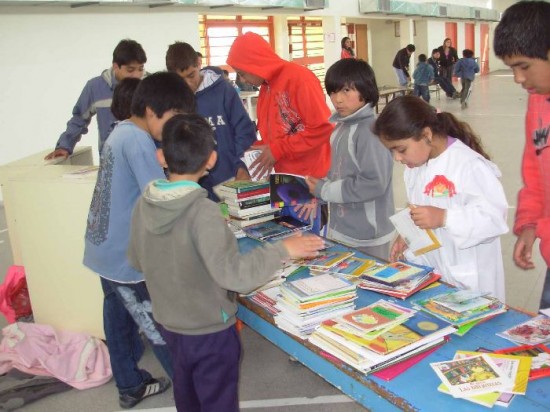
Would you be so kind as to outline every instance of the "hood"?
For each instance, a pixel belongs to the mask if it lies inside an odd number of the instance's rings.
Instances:
[[[283,65],[287,62],[279,57],[273,50],[268,42],[262,37],[256,33],[248,32],[245,34],[237,37],[231,47],[228,55],[227,64],[233,67],[260,77],[268,81],[272,79],[275,73],[281,69]]]
[[[364,120],[370,117],[374,117],[374,110],[372,103],[368,103],[355,112],[345,117],[341,117],[336,111],[330,116],[329,121],[332,123],[338,122],[345,123],[356,123]]]
[[[197,96],[201,94],[207,89],[225,81],[222,70],[216,67],[212,66],[208,66],[201,69],[200,73],[203,78],[199,87],[195,93]]]
[[[113,91],[117,83],[112,68],[108,69],[106,69],[102,72],[101,76],[110,87]]]
[[[149,184],[144,192],[141,207],[142,216],[146,229],[155,234],[162,234],[170,231],[178,218],[186,213],[190,210],[189,205],[198,199],[207,197],[207,191],[202,188],[194,186],[185,186],[167,190],[160,189],[157,185],[157,181]]]

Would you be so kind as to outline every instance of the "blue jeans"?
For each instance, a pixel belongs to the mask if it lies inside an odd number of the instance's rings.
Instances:
[[[415,84],[413,94],[418,97],[420,97],[429,103],[430,99],[429,87],[426,85],[419,85]]]
[[[453,97],[453,96],[456,92],[456,90],[452,83],[447,79],[448,78],[436,76],[434,79],[435,83],[439,84],[440,86],[444,91],[448,97]]]
[[[400,86],[407,86],[409,80],[402,69],[399,69],[394,67],[395,72],[398,79],[398,82]]]
[[[139,389],[151,376],[149,372],[138,368],[138,364],[144,349],[139,333],[140,327],[151,344],[154,353],[170,378],[172,378],[173,373],[171,357],[165,342],[159,331],[159,326],[153,318],[150,298],[145,282],[133,283],[119,283],[100,277],[104,295],[103,314],[104,328],[113,376],[120,394],[132,393]]]

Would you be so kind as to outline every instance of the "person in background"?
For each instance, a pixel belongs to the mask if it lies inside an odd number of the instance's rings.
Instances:
[[[170,45],[166,53],[166,66],[168,71],[176,73],[185,80],[188,85],[195,94],[197,105],[197,113],[203,115],[214,129],[217,143],[216,149],[218,157],[217,164],[198,182],[208,190],[210,198],[215,201],[219,200],[213,191],[213,187],[232,178],[239,180],[251,180],[248,170],[241,158],[246,150],[256,141],[256,129],[234,87],[224,78],[223,73],[218,67],[208,66],[200,70],[196,62],[196,52],[190,44],[182,42],[176,42]]]
[[[452,83],[452,78],[454,71],[454,65],[458,60],[458,56],[457,51],[452,45],[452,40],[449,38],[445,38],[442,46],[439,47],[440,55],[440,73],[441,77],[445,77],[448,81]]]
[[[523,186],[519,192],[513,232],[517,237],[513,254],[514,263],[523,270],[535,268],[532,257],[534,243],[536,239],[540,239],[540,251],[547,267],[540,304],[541,309],[550,308],[550,143],[549,139],[550,133],[550,24],[550,3],[543,1],[521,1],[509,7],[504,13],[495,30],[494,53],[512,68],[515,82],[521,85],[528,93],[528,102],[525,126],[525,146],[523,154],[522,168]]]
[[[430,64],[434,70],[434,82],[440,86],[445,92],[447,97],[455,99],[460,96],[451,82],[445,77],[441,76],[440,67],[440,53],[439,49],[433,49],[431,57],[428,60],[428,64]]]
[[[460,77],[461,81],[462,87],[460,94],[461,106],[463,109],[467,107],[467,102],[469,95],[470,88],[472,83],[475,79],[475,74],[479,72],[480,69],[478,64],[473,57],[474,54],[472,50],[464,49],[463,52],[463,57],[456,63],[454,71],[455,76]]]
[[[199,70],[202,68],[203,64],[203,56],[201,52],[196,52],[197,58],[197,66]]]
[[[343,37],[341,41],[341,59],[351,58],[355,58],[355,54],[352,45],[351,39],[348,37]]]
[[[111,104],[111,110],[113,115],[116,120],[111,127],[111,132],[118,123],[131,117],[131,105],[134,94],[141,80],[137,78],[125,78],[115,87]]]
[[[193,93],[181,78],[173,73],[160,72],[149,76],[142,80],[133,96],[130,119],[120,122],[105,143],[87,221],[83,263],[88,268],[99,275],[104,294],[103,313],[103,324],[114,378],[119,394],[119,403],[122,408],[131,408],[147,397],[164,392],[171,385],[167,378],[153,378],[149,372],[139,368],[138,363],[143,352],[143,348],[139,332],[140,328],[150,343],[154,353],[168,375],[172,377],[172,361],[166,344],[152,315],[150,298],[142,273],[130,266],[127,256],[132,209],[147,184],[151,181],[165,177],[163,169],[157,160],[154,140],[160,140],[163,124],[176,113],[194,111],[195,105]]]
[[[316,256],[325,243],[321,238],[309,235],[292,236],[275,243],[265,243],[247,253],[240,253],[237,240],[226,224],[217,205],[207,198],[207,192],[196,183],[207,170],[213,168],[216,161],[215,143],[212,128],[199,114],[181,114],[170,119],[164,127],[159,161],[168,169],[169,178],[152,181],[147,187],[134,210],[128,254],[132,265],[144,274],[151,294],[154,315],[161,325],[163,335],[170,349],[174,362],[174,397],[177,411],[208,411],[231,412],[239,411],[238,387],[241,346],[236,325],[237,293],[248,293],[271,280],[284,261],[294,258]]]
[[[420,54],[418,58],[419,61],[413,73],[414,84],[414,88],[413,95],[421,98],[429,103],[430,97],[429,85],[433,82],[434,78],[434,74],[433,67],[427,63],[427,56],[424,54]]]
[[[411,217],[414,223],[421,229],[432,229],[442,246],[419,256],[414,256],[400,235],[391,249],[390,260],[405,259],[432,267],[443,276],[443,280],[458,287],[489,293],[503,302],[505,298],[504,272],[500,236],[508,232],[506,221],[508,206],[500,179],[501,173],[482,148],[479,137],[474,134],[468,124],[459,121],[450,113],[439,113],[431,106],[415,96],[402,96],[394,99],[386,105],[375,124],[374,132],[391,152],[395,160],[406,166],[404,177]]]
[[[344,59],[336,62],[328,70],[325,77],[325,88],[336,111],[329,119],[337,124],[331,136],[331,167],[326,178],[320,179],[307,176],[306,181],[312,194],[328,203],[329,210],[326,237],[353,247],[368,255],[388,260],[390,243],[394,236],[394,228],[389,218],[394,212],[392,177],[393,164],[391,156],[371,130],[376,118],[374,109],[379,99],[379,93],[374,72],[366,61],[354,59]]]
[[[45,156],[46,161],[58,157],[66,158],[73,152],[74,148],[84,134],[88,133],[88,127],[93,116],[97,114],[98,131],[99,131],[98,147],[100,155],[105,141],[109,135],[111,127],[116,120],[111,111],[111,102],[116,85],[125,78],[131,77],[141,79],[144,73],[144,66],[147,60],[146,55],[141,45],[133,40],[125,39],[120,41],[113,51],[112,67],[103,71],[100,76],[90,79],[86,84],[72,112],[72,118],[68,121],[66,130],[61,135],[58,140],[54,151]]]
[[[404,48],[399,50],[396,54],[393,61],[392,65],[395,71],[398,80],[398,84],[402,87],[406,87],[411,81],[411,77],[409,71],[410,57],[415,50],[415,46],[413,44],[409,44]]]

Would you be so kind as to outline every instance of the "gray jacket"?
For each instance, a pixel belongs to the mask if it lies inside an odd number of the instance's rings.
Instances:
[[[329,119],[337,124],[331,136],[331,167],[327,178],[321,180],[314,191],[316,196],[329,203],[329,219],[327,237],[355,247],[364,247],[377,246],[389,242],[392,238],[394,230],[389,218],[395,211],[393,198],[392,179],[393,161],[390,153],[370,130],[376,120],[372,104],[368,104],[351,115],[343,118],[336,113]]]
[[[235,292],[247,293],[270,281],[288,255],[282,243],[268,244],[241,255],[236,238],[224,221],[218,205],[207,198],[207,191],[194,185],[172,187],[167,190],[157,187],[156,182],[151,182],[134,209],[128,254],[130,263],[137,269],[143,272],[151,298],[155,319],[167,329],[176,333],[191,335],[208,334],[223,330],[234,324],[237,308]]]

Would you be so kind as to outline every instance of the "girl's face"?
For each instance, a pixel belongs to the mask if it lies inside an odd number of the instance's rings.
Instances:
[[[444,45],[447,47],[451,47],[452,43],[453,42],[449,39],[445,41]]]
[[[330,98],[333,105],[335,109],[341,117],[345,117],[350,115],[354,113],[365,105],[366,103],[363,99],[358,91],[354,88],[347,86],[338,91],[330,94]]]
[[[350,39],[346,39],[345,42],[345,47],[347,48],[351,48],[351,41]]]
[[[428,139],[424,138],[417,140],[409,138],[398,140],[388,140],[381,136],[380,139],[384,146],[389,149],[395,161],[405,165],[410,168],[418,167],[426,163],[430,158],[432,150]]]

